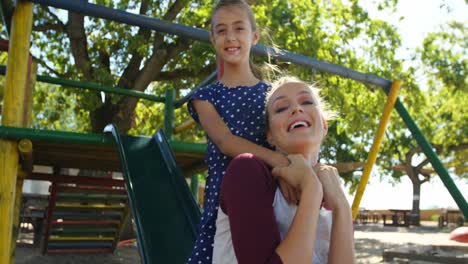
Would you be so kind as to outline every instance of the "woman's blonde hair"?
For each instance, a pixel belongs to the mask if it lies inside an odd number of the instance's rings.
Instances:
[[[267,132],[269,129],[269,117],[268,106],[269,108],[271,98],[275,91],[286,84],[293,83],[305,84],[304,85],[309,88],[312,95],[316,100],[317,106],[324,119],[327,121],[335,119],[337,115],[335,111],[331,111],[327,103],[325,103],[320,93],[320,89],[314,84],[308,83],[294,76],[282,76],[271,84],[271,88],[269,90],[266,95],[265,104],[265,128]]]

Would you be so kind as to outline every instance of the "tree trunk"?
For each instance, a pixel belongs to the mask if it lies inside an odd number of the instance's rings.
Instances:
[[[412,209],[410,217],[410,223],[413,225],[419,226],[420,224],[420,196],[421,184],[418,180],[417,182],[413,182],[413,198]]]
[[[113,118],[115,115],[117,111],[117,107],[116,106],[109,103],[105,104],[104,104],[100,107],[90,112],[91,128],[93,133],[102,133],[105,126],[113,122]]]

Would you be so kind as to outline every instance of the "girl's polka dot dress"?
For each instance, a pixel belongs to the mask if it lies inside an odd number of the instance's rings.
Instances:
[[[192,99],[204,100],[210,102],[215,108],[222,119],[229,128],[232,134],[246,139],[261,146],[267,147],[268,145],[266,141],[264,116],[265,112],[265,95],[270,86],[264,82],[260,82],[253,86],[241,86],[230,88],[219,82],[213,84],[199,90],[193,95],[188,103],[188,109],[195,121],[199,122],[198,116],[192,104]],[[199,233],[192,254],[187,263],[193,263],[197,264],[206,263],[212,263],[213,240],[216,230],[215,226],[219,201],[219,192],[223,175],[231,159],[220,152],[220,151],[207,135],[208,145],[206,159],[208,166],[208,173],[205,190],[205,200],[204,209],[199,228]]]

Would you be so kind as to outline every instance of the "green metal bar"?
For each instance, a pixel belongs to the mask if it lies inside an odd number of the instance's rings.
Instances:
[[[0,138],[13,139],[20,139],[27,138],[32,140],[65,143],[87,144],[100,145],[112,145],[114,141],[110,138],[102,134],[86,134],[71,132],[55,131],[34,129],[13,127],[5,126],[0,126]]]
[[[103,92],[118,94],[140,98],[145,99],[156,102],[165,102],[165,98],[152,95],[137,91],[115,87],[109,87],[103,86],[97,83],[68,80],[46,76],[37,75],[37,81],[60,85],[67,87],[85,89]]]
[[[59,131],[43,130],[27,128],[22,128],[6,126],[0,126],[0,138],[11,139],[20,139],[27,138],[33,140],[51,142],[68,143],[102,145],[106,146],[109,145],[113,145],[113,140],[105,134],[84,134],[80,133]],[[170,141],[170,145],[174,152],[181,152],[201,154],[205,154],[207,146],[206,144],[202,144],[177,141]]]
[[[419,129],[399,99],[398,98],[395,104],[395,108],[415,138],[418,144],[422,149],[426,156],[429,160],[433,167],[440,177],[442,181],[464,215],[467,220],[468,218],[468,205],[466,201],[447,171],[443,164],[440,160],[430,144]]]
[[[205,144],[176,141],[171,140],[169,143],[174,152],[180,152],[191,153],[204,154],[206,153],[207,145]]]
[[[175,90],[173,89],[167,89],[165,98],[166,98],[165,104],[164,117],[164,130],[165,136],[169,139],[167,140],[172,140],[173,138],[174,121],[175,115],[174,108],[175,94]]]
[[[198,174],[193,174],[191,178],[190,187],[192,194],[194,197],[195,201],[198,201],[198,187],[199,183],[198,178]]]

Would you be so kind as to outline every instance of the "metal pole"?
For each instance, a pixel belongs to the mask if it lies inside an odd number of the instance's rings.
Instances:
[[[15,126],[22,126],[24,120],[25,92],[27,85],[28,64],[33,13],[33,4],[28,2],[17,1],[12,20],[11,38],[9,44],[8,64],[9,71],[6,76],[5,81],[4,103],[2,117],[2,125]],[[0,214],[2,218],[2,223],[0,227],[0,263],[11,263],[13,258],[14,250],[12,247],[12,234],[14,211],[14,207],[16,192],[16,180],[18,169],[18,162],[19,156],[16,141],[0,140]]]
[[[32,172],[33,166],[32,149],[33,151],[32,141],[25,139],[23,139],[18,142],[18,148],[21,159],[21,169],[18,169],[18,173],[16,187],[16,193],[13,217],[12,244],[12,248],[16,248],[16,239],[19,233],[20,223],[20,214],[22,202],[22,193],[24,180],[24,176]],[[32,61],[32,57],[29,57],[28,64],[28,70],[27,81],[25,89],[24,106],[22,127],[29,127],[32,121],[33,93],[36,79],[37,65]],[[10,260],[12,264],[14,264],[14,254]]]
[[[113,145],[113,139],[103,134],[86,134],[71,132],[55,131],[13,127],[4,126],[0,126],[0,138],[15,140],[25,138],[35,141],[53,142],[62,143],[69,143],[104,146],[109,146]],[[176,152],[196,153],[201,154],[206,153],[207,144],[184,142],[171,140],[169,142],[172,149]]]
[[[25,138],[33,140],[50,142],[65,143],[85,144],[94,145],[100,145],[109,146],[113,144],[112,139],[102,134],[86,134],[71,132],[55,131],[35,129],[14,127],[6,126],[0,126],[0,138],[9,139],[15,140]]]
[[[377,158],[377,156],[388,122],[390,118],[391,111],[393,110],[395,102],[397,98],[401,85],[401,81],[397,80],[393,82],[390,93],[387,99],[377,132],[375,136],[373,144],[370,151],[369,156],[360,181],[352,206],[352,215],[354,220],[357,215],[360,203],[367,184],[369,179],[372,168]]]
[[[127,89],[120,88],[116,87],[106,87],[101,85],[97,83],[67,80],[45,76],[40,76],[36,76],[38,81],[54,84],[56,84],[72,88],[79,88],[97,91],[118,94],[140,98],[141,98],[156,102],[164,102],[165,98],[152,95],[148,94],[138,91]]]
[[[0,7],[1,12],[2,20],[6,28],[6,31],[7,35],[10,35],[11,29],[12,16],[14,11],[15,3],[15,1],[13,0],[1,0],[0,3]]]
[[[182,98],[178,100],[174,103],[175,108],[179,108],[180,107],[187,102],[194,93],[199,89],[215,81],[217,77],[217,71],[214,71],[205,79],[195,87],[191,89],[191,91]]]
[[[103,86],[97,83],[89,82],[85,82],[72,80],[68,80],[46,76],[37,75],[37,81],[53,84],[64,86],[64,87],[85,89],[102,92],[117,94],[139,98],[145,99],[156,102],[164,102],[165,98],[133,90],[120,88],[116,87],[109,87]],[[6,67],[0,64],[0,74],[6,74]]]
[[[174,134],[178,134],[195,126],[196,124],[195,120],[191,118],[190,119],[185,121],[181,124],[174,128],[173,133]]]
[[[195,201],[199,202],[198,201],[198,182],[199,184],[198,178],[198,174],[193,174],[191,178],[190,186],[192,194],[193,194]]]
[[[397,100],[395,104],[395,108],[415,138],[418,144],[421,148],[444,184],[454,200],[460,209],[463,213],[466,219],[468,219],[468,205],[464,197],[455,184],[449,174],[447,170],[434,151],[431,145],[419,129],[403,105],[400,100]]]
[[[177,141],[170,140],[169,143],[174,152],[189,153],[197,153],[201,155],[205,155],[207,148],[207,144],[193,143]]]
[[[173,139],[174,122],[175,114],[174,110],[175,90],[173,89],[167,89],[165,98],[166,98],[164,114],[164,129],[165,135],[169,141]]]

